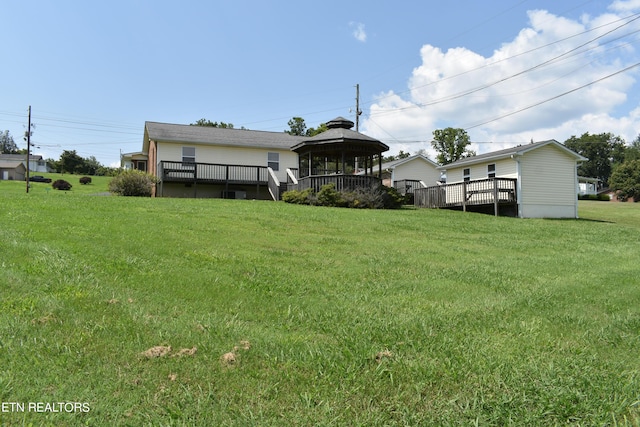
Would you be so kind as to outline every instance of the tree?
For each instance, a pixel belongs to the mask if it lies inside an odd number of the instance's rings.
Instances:
[[[192,126],[217,127],[215,128],[226,128],[233,129],[234,125],[231,123],[219,122],[221,123],[215,122],[213,122],[207,119],[202,118],[193,123],[189,124]]]
[[[75,173],[81,170],[83,166],[84,162],[83,158],[77,154],[75,150],[70,151],[68,150],[64,150],[60,157],[59,164],[62,173],[66,172],[69,173]]]
[[[288,125],[290,128],[290,130],[285,130],[285,133],[292,135],[301,136],[305,136],[307,128],[304,119],[300,117],[294,117],[288,121]]]
[[[304,119],[300,117],[294,117],[288,121],[289,130],[283,131],[291,135],[312,137],[325,131],[328,129],[325,123],[323,123],[316,128],[307,128],[306,124]]]
[[[634,201],[640,201],[640,160],[631,160],[617,166],[613,171],[610,177],[609,185],[611,189],[617,191],[617,197],[621,200],[625,201],[631,197]]]
[[[474,156],[476,153],[467,148],[470,144],[470,140],[468,135],[464,129],[447,127],[449,128],[434,130],[433,134],[434,139],[431,143],[433,147],[438,153],[436,159],[439,164],[444,165],[454,162],[463,158]]]
[[[625,162],[635,160],[640,160],[640,135],[638,135],[634,141],[627,147],[624,154],[624,158]]]
[[[3,131],[5,132],[0,133],[0,154],[18,154],[19,150],[8,130]]]
[[[564,146],[589,159],[578,167],[578,174],[581,176],[597,178],[601,180],[605,185],[609,182],[609,177],[614,166],[623,162],[626,148],[625,141],[621,138],[610,133],[604,133],[591,135],[587,132],[579,137],[573,136],[565,141]]]

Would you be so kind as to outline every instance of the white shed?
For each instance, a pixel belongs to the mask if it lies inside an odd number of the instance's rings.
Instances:
[[[577,164],[587,159],[554,140],[548,140],[466,158],[439,168],[447,174],[447,188],[461,182],[466,196],[461,198],[463,204],[473,204],[473,197],[481,192],[493,194],[496,200],[489,200],[485,197],[481,203],[495,204],[497,210],[498,202],[507,199],[506,195],[510,193],[517,208],[516,215],[522,218],[578,218],[578,187]],[[505,182],[513,183],[514,188],[498,188],[498,184],[503,178]],[[496,188],[482,187],[476,185],[486,182]],[[459,192],[461,188],[455,187],[455,191]]]

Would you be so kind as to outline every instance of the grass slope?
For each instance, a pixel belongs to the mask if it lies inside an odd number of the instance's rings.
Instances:
[[[78,184],[64,197],[53,191],[33,191],[27,196],[19,183],[0,182],[0,401],[5,402],[87,402],[91,411],[67,413],[0,412],[2,425],[143,425],[640,425],[640,396],[640,301],[639,276],[640,205],[581,201],[581,220],[525,220],[437,210],[372,211],[323,208],[254,201],[94,197],[100,191],[77,192]],[[145,357],[144,352],[156,346],[172,347],[169,353],[160,357]]]

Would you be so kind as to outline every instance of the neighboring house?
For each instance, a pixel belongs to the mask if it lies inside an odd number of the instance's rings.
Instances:
[[[578,192],[579,195],[594,195],[598,194],[601,189],[601,182],[599,178],[582,177],[578,176],[578,183],[579,187]]]
[[[29,170],[36,172],[50,172],[45,160],[43,159],[41,155],[30,155],[29,160]],[[0,154],[0,160],[11,161],[19,161],[23,163],[26,169],[27,166],[26,161],[26,154]]]
[[[132,153],[121,154],[121,168],[128,170],[132,169],[139,170],[146,172],[147,171],[148,157],[145,153],[141,152],[136,152]]]
[[[26,169],[23,162],[14,160],[0,160],[0,180],[8,180],[25,181]]]
[[[449,208],[508,214],[524,218],[578,218],[578,187],[577,164],[587,159],[554,140],[548,140],[466,158],[439,168],[447,174],[447,184],[416,190],[416,206]]]
[[[435,185],[441,180],[441,174],[437,164],[420,153],[412,156],[388,162],[382,163],[382,181],[385,186],[394,187],[402,194],[413,192],[415,188],[423,188]]]

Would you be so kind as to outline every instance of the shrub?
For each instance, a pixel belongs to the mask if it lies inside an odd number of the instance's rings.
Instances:
[[[54,189],[67,191],[71,189],[72,185],[68,182],[64,180],[60,179],[55,181],[51,184]]]
[[[310,188],[302,191],[296,190],[286,191],[282,196],[282,200],[288,203],[326,206],[371,209],[392,209],[399,208],[405,203],[406,199],[398,191],[393,188],[383,186],[367,188],[358,188],[352,191],[337,191],[333,183],[323,186],[317,194]]]
[[[330,183],[322,186],[317,196],[317,200],[319,205],[324,206],[336,207],[345,206],[346,204],[341,192],[337,191],[334,183]]]
[[[158,180],[155,176],[138,170],[126,170],[113,178],[109,183],[109,191],[116,194],[123,196],[146,197],[150,197],[155,184],[157,184]]]
[[[316,200],[315,194],[312,188],[309,188],[304,190],[295,190],[287,191],[282,194],[282,200],[288,203],[297,204],[316,204],[315,202],[311,203]]]
[[[85,185],[91,183],[92,181],[91,177],[85,176],[84,176],[79,179],[80,184]]]

